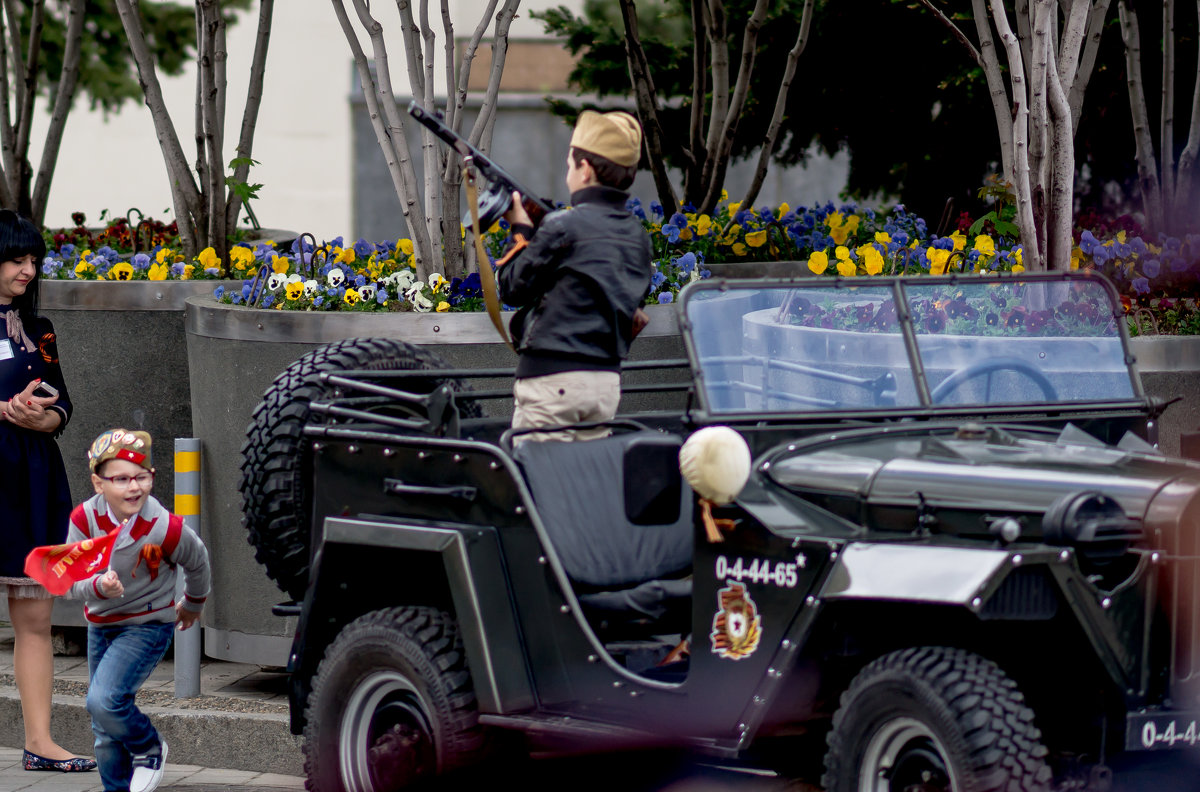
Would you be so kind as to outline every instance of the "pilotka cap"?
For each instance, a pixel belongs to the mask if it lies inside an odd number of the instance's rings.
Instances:
[[[620,111],[601,113],[585,109],[577,121],[571,141],[571,146],[600,156],[624,166],[636,166],[640,157],[642,131],[638,120],[631,114]]]
[[[151,436],[145,431],[134,431],[118,428],[104,432],[94,440],[87,453],[90,470],[94,473],[104,462],[114,459],[122,459],[131,462],[153,472],[151,453]]]

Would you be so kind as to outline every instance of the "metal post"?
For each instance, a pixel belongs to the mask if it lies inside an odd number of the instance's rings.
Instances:
[[[184,518],[184,523],[198,534],[200,530],[200,495],[201,479],[200,475],[201,441],[197,438],[175,438],[175,498],[173,512]],[[200,696],[201,624],[198,620],[191,629],[175,632],[174,665],[175,698],[187,698]],[[183,601],[185,578],[179,574],[176,583],[176,602]]]

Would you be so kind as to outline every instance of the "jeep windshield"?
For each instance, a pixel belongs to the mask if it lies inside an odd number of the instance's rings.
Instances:
[[[896,408],[973,407],[1126,401],[1142,397],[1139,381],[1128,363],[1127,342],[1115,292],[1106,279],[1084,274],[1043,274],[1039,275],[881,278],[859,281],[840,279],[711,280],[694,283],[681,294],[683,331],[703,408],[710,414],[809,413],[815,411],[857,411]]]

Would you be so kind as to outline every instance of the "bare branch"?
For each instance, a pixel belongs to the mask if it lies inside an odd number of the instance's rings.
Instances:
[[[635,3],[631,0],[619,0],[625,31],[625,43],[628,67],[640,121],[643,128],[643,143],[658,192],[668,216],[676,211],[678,202],[666,170],[664,151],[664,137],[658,111],[656,94],[648,62],[640,41]]]
[[[1160,121],[1160,181],[1163,197],[1169,199],[1174,193],[1174,123],[1175,59],[1174,0],[1162,0],[1163,15],[1162,30],[1162,99]]]
[[[217,43],[222,22],[218,0],[198,0],[197,5],[202,35],[198,45],[200,59],[201,93],[196,100],[201,109],[202,137],[205,143],[206,170],[200,174],[205,216],[206,237],[221,258],[226,243],[223,171],[223,129],[217,122],[223,115],[218,100],[225,94],[217,83]]]
[[[343,0],[332,0],[335,12],[351,50],[377,140],[384,155],[402,211],[413,242],[418,275],[423,278],[428,277],[430,264],[435,256],[425,232],[425,219],[418,197],[417,179],[408,150],[403,128],[390,125],[385,121],[382,103],[391,102],[394,109],[394,99],[389,91],[377,86],[369,64],[345,9]],[[382,44],[382,26],[370,16],[363,0],[350,0],[372,38],[379,37],[379,44],[376,50],[376,66],[386,73],[386,50],[379,51]]]
[[[1177,170],[1176,187],[1174,203],[1178,220],[1186,220],[1188,214],[1196,212],[1190,199],[1197,186],[1196,162],[1200,154],[1200,53],[1198,53],[1192,100],[1192,110],[1188,130],[1188,141],[1180,156]],[[1200,0],[1197,1],[1197,15],[1200,20]]]
[[[709,125],[705,146],[705,159],[702,165],[700,183],[694,187],[698,192],[685,195],[685,200],[702,200],[712,179],[712,173],[717,164],[715,160],[721,132],[725,125],[729,106],[729,91],[730,65],[726,14],[722,0],[708,0],[709,38],[711,45],[710,68],[712,76],[712,83]]]
[[[1128,91],[1130,97],[1139,185],[1148,222],[1152,228],[1163,228],[1164,215],[1162,199],[1149,123],[1141,66],[1140,33],[1136,9],[1124,0],[1118,0],[1118,13],[1125,47]]]
[[[71,108],[78,84],[85,5],[85,0],[70,0],[64,46],[62,66],[55,95],[51,118],[47,131],[31,203],[31,220],[40,226],[44,223],[49,193],[68,114]]]
[[[411,0],[397,0],[397,7],[400,15],[401,31],[400,37],[405,49],[407,70],[410,84],[410,92],[413,97],[427,100],[424,82],[423,52],[420,43],[420,33],[419,28],[413,17]],[[370,32],[372,24],[380,24],[370,16],[369,3],[363,4],[356,0],[353,4],[358,14],[360,23]]]
[[[34,107],[37,91],[41,42],[44,23],[44,0],[36,0],[30,9],[31,15],[26,57],[22,72],[22,84],[18,91],[20,99],[18,114],[16,121],[16,149],[19,154],[19,166],[22,171],[21,185],[28,185],[28,155]],[[17,194],[17,199],[20,205],[27,199],[27,195]],[[30,212],[30,207],[20,206],[21,212]],[[14,59],[19,61],[20,57],[18,52]]]
[[[1084,93],[1093,72],[1103,31],[1104,23],[1111,0],[1095,0],[1095,4],[1091,7],[1085,31],[1081,58],[1075,76],[1069,83],[1068,98],[1072,113],[1072,128],[1076,130],[1082,110]]]
[[[796,41],[788,54],[783,75],[776,99],[775,105],[751,183],[741,202],[742,206],[748,207],[753,205],[764,181],[770,159],[780,132],[790,86],[796,73],[798,60],[806,46],[810,29],[814,5],[814,0],[806,0],[802,13],[800,26]]]
[[[236,182],[246,182],[249,174],[256,125],[262,101],[266,60],[270,41],[274,0],[260,0],[258,23],[247,88],[246,99],[235,157],[247,161],[236,164],[232,177]],[[226,201],[226,229],[236,229],[243,201],[233,190],[229,190]]]
[[[0,207],[16,209],[14,196],[19,177],[15,147],[14,128],[10,117],[11,111],[7,89],[0,92]],[[4,31],[0,31],[0,85],[7,86],[9,82],[9,47]],[[0,10],[7,17],[9,7],[7,2]],[[5,24],[10,30],[14,23],[10,16]]]
[[[968,52],[974,62],[982,69],[985,65],[981,53],[958,26],[936,6],[929,0],[919,0],[920,4],[924,7],[949,30],[951,34]]]
[[[980,54],[992,104],[998,131],[1001,151],[1002,171],[1006,180],[1015,184],[1015,170],[1012,126],[1016,108],[1010,99],[1001,69],[998,53],[993,38],[985,0],[972,0],[972,9],[980,44]]]
[[[150,110],[159,143],[171,181],[171,186],[180,233],[187,245],[195,246],[194,230],[192,224],[201,211],[201,194],[192,176],[165,103],[153,60],[142,30],[137,0],[115,0],[131,51],[137,67],[147,106]]]

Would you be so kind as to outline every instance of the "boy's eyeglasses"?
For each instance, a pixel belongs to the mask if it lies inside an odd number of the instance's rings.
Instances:
[[[125,488],[129,486],[132,481],[136,481],[139,485],[144,486],[148,484],[154,477],[152,473],[144,473],[134,476],[120,475],[108,477],[104,475],[98,477],[109,482],[120,488]]]

